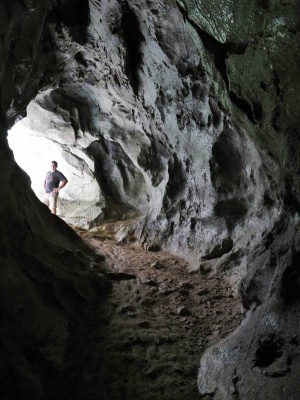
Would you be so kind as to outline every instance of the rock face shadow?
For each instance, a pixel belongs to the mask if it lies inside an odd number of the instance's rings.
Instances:
[[[95,314],[95,324],[98,328],[84,339],[89,343],[87,350],[91,355],[91,360],[84,369],[76,391],[78,400],[90,387],[96,393],[110,400],[139,398],[152,399],[162,397],[168,399],[198,399],[199,395],[196,384],[196,373],[198,366],[199,354],[209,345],[224,337],[238,325],[241,319],[239,300],[232,294],[232,290],[225,281],[217,277],[206,277],[197,272],[189,273],[186,261],[159,250],[143,249],[135,243],[125,243],[117,244],[112,238],[108,240],[103,229],[100,233],[81,232],[82,237],[95,251],[105,255],[107,268],[104,273],[111,280],[113,289],[109,297]]]

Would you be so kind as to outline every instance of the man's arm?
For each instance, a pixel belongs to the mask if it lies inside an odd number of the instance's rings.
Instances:
[[[61,182],[58,188],[53,189],[53,191],[57,192],[65,186],[67,186],[65,185],[69,182],[68,181],[66,178],[65,180]]]

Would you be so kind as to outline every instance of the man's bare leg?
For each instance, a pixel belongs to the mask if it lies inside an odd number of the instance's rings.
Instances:
[[[52,214],[55,214],[56,216],[56,208],[52,208],[54,209],[51,209]]]

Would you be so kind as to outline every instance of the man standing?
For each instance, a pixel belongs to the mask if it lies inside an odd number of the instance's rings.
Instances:
[[[59,171],[57,169],[57,165],[58,165],[56,161],[51,161],[51,171],[48,171],[44,182],[45,195],[42,201],[48,206],[53,214],[56,214],[57,202],[59,191],[61,189],[69,182],[64,175]]]

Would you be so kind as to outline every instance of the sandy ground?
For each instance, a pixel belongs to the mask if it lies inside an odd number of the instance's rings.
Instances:
[[[90,350],[83,367],[81,383],[74,387],[73,399],[138,400],[154,400],[158,399],[181,400],[191,400],[200,398],[197,388],[197,372],[201,354],[207,347],[225,337],[237,327],[242,319],[240,303],[224,279],[220,277],[210,277],[198,271],[190,271],[186,261],[162,251],[148,251],[133,244],[118,244],[111,238],[99,233],[77,231],[87,243],[94,248],[95,252],[105,256],[106,262],[105,273],[112,282],[112,291],[101,307],[94,312],[93,317],[94,325],[86,339],[90,344]]]

